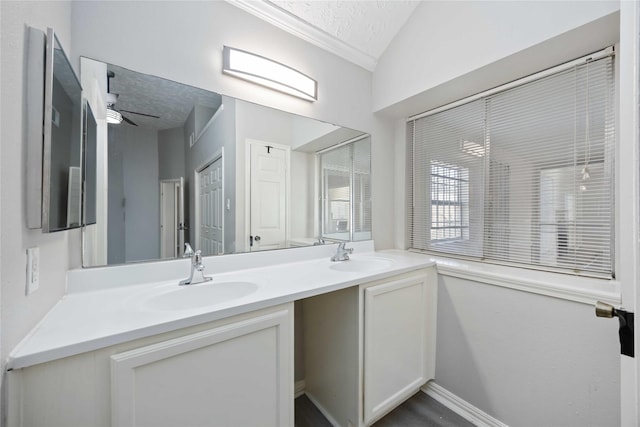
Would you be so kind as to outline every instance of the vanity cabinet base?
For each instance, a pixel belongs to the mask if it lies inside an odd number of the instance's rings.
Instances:
[[[345,427],[369,426],[406,400],[435,375],[435,350],[437,295],[437,280],[435,268],[428,268],[322,295],[304,300],[304,342],[306,394],[333,425]]]
[[[359,288],[355,286],[346,289],[316,296],[303,300],[304,357],[305,377],[305,393],[315,405],[334,426],[359,426],[360,411],[359,388],[361,381],[360,363],[361,351],[359,340]]]
[[[384,283],[362,287],[362,298],[364,302],[363,341],[363,425],[371,425],[414,394],[429,380],[433,378],[435,373],[435,342],[436,278],[432,269],[415,274],[403,276]]]
[[[293,303],[290,303],[190,328],[9,372],[10,401],[7,426],[155,426],[202,425],[228,427],[269,426],[294,426],[293,371]]]

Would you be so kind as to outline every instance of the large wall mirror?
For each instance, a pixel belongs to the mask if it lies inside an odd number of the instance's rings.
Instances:
[[[333,240],[366,240],[371,238],[370,137],[365,133],[269,108],[88,58],[81,58],[81,73],[91,70],[101,82],[92,85],[106,92],[97,97],[108,104],[106,112],[116,111],[123,121],[107,125],[105,147],[97,150],[96,168],[106,171],[103,185],[98,182],[97,197],[84,200],[105,200],[104,205],[85,207],[87,212],[96,212],[96,224],[85,226],[83,266],[110,265],[149,260],[168,259],[182,256],[185,242],[209,255],[289,248],[323,243]],[[87,254],[86,248],[104,247],[103,255]]]

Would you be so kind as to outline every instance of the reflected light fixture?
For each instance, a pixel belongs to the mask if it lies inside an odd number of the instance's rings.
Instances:
[[[460,143],[460,148],[463,153],[469,154],[475,157],[484,157],[485,153],[485,149],[484,145],[471,141],[467,140],[462,140],[461,138]]]
[[[120,124],[123,120],[121,113],[115,110],[110,106],[107,106],[106,113],[106,120],[108,124]]]
[[[291,95],[313,102],[317,100],[317,82],[308,76],[290,67],[267,58],[248,52],[226,46],[223,47],[223,73],[231,75]]]

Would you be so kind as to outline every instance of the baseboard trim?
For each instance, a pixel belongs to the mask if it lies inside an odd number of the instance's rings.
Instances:
[[[432,381],[430,381],[420,389],[425,393],[446,407],[450,409],[477,426],[484,427],[508,427],[507,425],[498,420],[471,404]]]
[[[304,394],[305,394],[306,382],[305,380],[301,380],[294,383],[294,398],[297,398]]]

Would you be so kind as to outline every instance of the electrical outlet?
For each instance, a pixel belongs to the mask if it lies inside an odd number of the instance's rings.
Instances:
[[[31,294],[39,288],[39,247],[33,248],[27,248],[27,272],[26,295]]]

